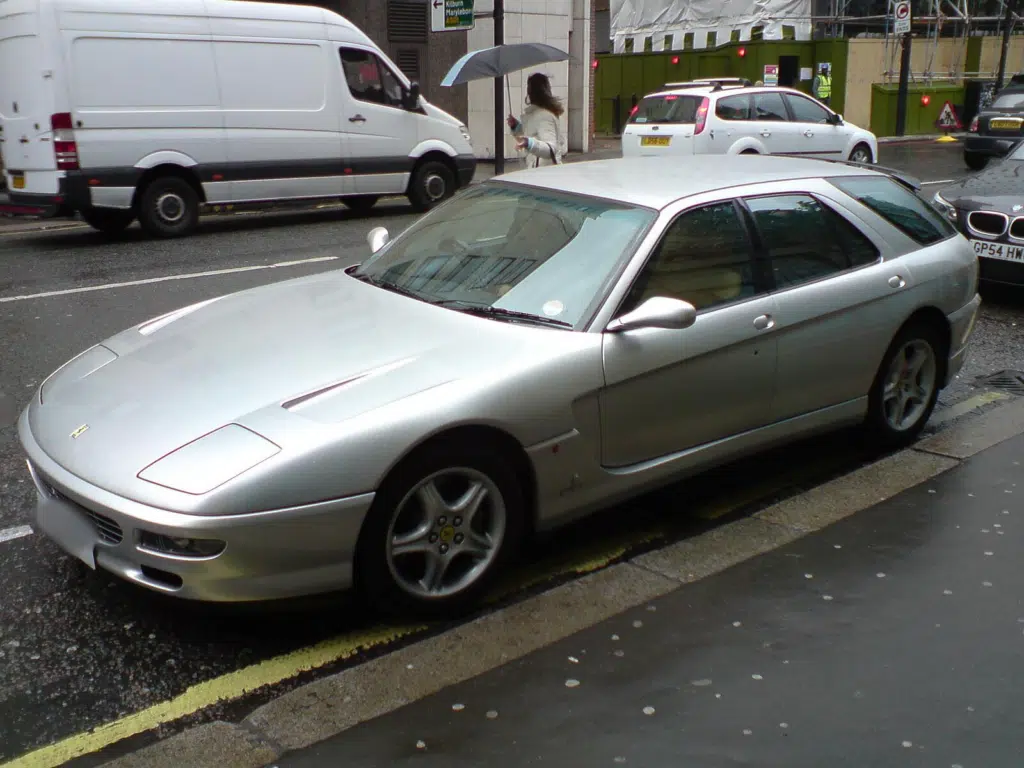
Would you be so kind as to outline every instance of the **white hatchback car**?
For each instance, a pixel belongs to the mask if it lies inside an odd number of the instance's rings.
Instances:
[[[707,154],[781,154],[819,157],[865,163],[877,163],[877,140],[874,134],[847,122],[820,102],[795,89],[770,86],[752,86],[745,80],[725,78],[669,84],[658,92],[645,96],[632,111],[622,137],[622,153],[624,157]]]

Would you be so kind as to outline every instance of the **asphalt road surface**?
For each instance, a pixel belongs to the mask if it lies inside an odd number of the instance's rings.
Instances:
[[[268,611],[209,608],[172,602],[77,565],[43,537],[28,532],[34,496],[12,422],[44,377],[79,351],[124,328],[180,306],[260,284],[345,266],[366,257],[365,232],[378,224],[397,232],[415,219],[402,200],[383,203],[371,215],[361,217],[336,209],[207,219],[198,235],[181,241],[153,242],[134,229],[114,245],[86,228],[48,232],[0,232],[0,580],[4,586],[0,609],[0,762],[182,694],[189,687],[364,626],[366,621],[338,596]],[[582,531],[556,539],[533,552],[529,567],[512,580],[519,585],[573,573],[565,558],[610,558],[635,533],[638,521],[661,537],[686,535],[688,527],[740,511],[746,504],[781,492],[779,460],[732,472],[731,486],[760,488],[760,496],[727,499],[711,480],[704,491],[688,486],[689,502],[704,493],[703,521],[667,524],[661,511],[665,495],[643,501],[636,509],[613,511]],[[971,358],[956,384],[944,393],[936,420],[952,406],[978,395],[975,377],[1007,369],[1024,370],[1024,342],[1017,324],[1024,321],[1024,297],[1011,292],[987,295]],[[956,144],[887,147],[880,162],[908,171],[929,184],[929,193],[965,173]],[[827,451],[806,447],[807,465],[782,485],[797,486],[864,460],[845,452],[838,437]],[[225,704],[205,708],[202,718],[225,714]],[[824,454],[833,456],[828,467],[816,461]]]

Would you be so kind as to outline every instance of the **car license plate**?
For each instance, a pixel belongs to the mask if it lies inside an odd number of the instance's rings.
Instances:
[[[989,124],[991,129],[996,130],[1018,130],[1021,124],[1021,119],[992,119]]]
[[[12,174],[12,189],[25,189],[25,178],[23,174]]]
[[[670,146],[671,136],[641,136],[641,146]]]
[[[972,240],[972,245],[977,256],[983,258],[987,258],[1008,261],[1024,262],[1024,246],[1019,246],[981,241],[976,240]]]
[[[67,552],[80,560],[92,569],[96,570],[95,553],[97,537],[94,529],[75,509],[65,502],[40,493],[36,510],[36,523],[39,529],[51,538]]]

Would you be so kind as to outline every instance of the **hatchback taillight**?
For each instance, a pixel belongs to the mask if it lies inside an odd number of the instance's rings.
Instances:
[[[704,97],[696,112],[695,127],[694,135],[702,133],[706,125],[710,102],[708,97]]]
[[[76,170],[80,168],[77,148],[72,125],[72,115],[68,113],[59,113],[51,115],[51,126],[53,133],[53,141],[57,170]]]

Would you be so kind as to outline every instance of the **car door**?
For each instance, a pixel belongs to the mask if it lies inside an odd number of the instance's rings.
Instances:
[[[647,329],[604,335],[603,352],[606,385],[600,395],[603,464],[619,468],[664,456],[762,426],[768,418],[775,371],[775,343],[771,325],[775,305],[755,267],[749,233],[736,202],[729,200],[693,208],[680,214],[670,225],[631,287],[616,316],[620,316],[652,297],[663,296],[689,301],[698,309],[696,324],[684,330]]]
[[[701,145],[700,154],[724,154],[740,141],[742,146],[749,146],[751,142],[762,143],[758,123],[754,120],[751,97],[747,92],[735,95],[721,96],[715,101],[713,116],[709,116],[709,126],[706,139]]]
[[[784,98],[789,109],[795,135],[795,142],[797,151],[793,154],[822,156],[837,159],[843,159],[848,138],[847,129],[831,122],[833,116],[823,106],[804,96],[786,92]]]
[[[822,196],[801,192],[743,198],[743,203],[751,214],[774,284],[778,368],[771,417],[775,422],[854,400],[867,394],[882,357],[901,322],[912,310],[905,286],[891,285],[889,279],[898,273],[908,286],[913,276],[892,261],[883,261],[881,239],[852,215],[843,215]]]
[[[341,125],[348,138],[356,189],[361,194],[404,194],[412,167],[410,152],[418,142],[417,115],[404,109],[404,87],[399,79],[378,55],[371,51],[353,47],[341,47],[339,53],[349,97],[344,103]]]
[[[781,93],[768,91],[752,93],[752,116],[756,122],[756,138],[761,142],[768,154],[790,154],[798,147],[794,124],[789,121],[788,112]]]

